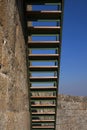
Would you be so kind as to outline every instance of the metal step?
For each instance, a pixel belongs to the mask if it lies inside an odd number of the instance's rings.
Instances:
[[[38,122],[48,123],[46,122],[51,123],[56,121],[54,120],[32,120],[32,122],[37,122],[40,123]]]
[[[50,87],[43,86],[45,87],[30,87],[30,90],[33,91],[38,91],[36,90],[41,91],[50,91],[48,90],[52,91],[57,89],[57,87],[52,86],[54,87],[48,86]]]
[[[46,107],[44,108],[53,107],[53,108],[57,105],[53,104],[31,104],[31,107],[37,107],[35,108],[39,107],[37,108],[42,107],[40,108],[44,107],[42,108]]]
[[[45,129],[43,128],[48,129],[53,129],[55,127],[53,126],[32,126],[33,129]]]
[[[54,77],[31,77],[29,78],[31,82],[46,82],[53,81],[57,81],[57,77],[56,76]]]
[[[33,99],[37,99],[35,100],[40,99],[44,99],[42,100],[46,99],[48,100],[49,99],[56,99],[56,96],[32,96],[29,98]]]
[[[42,1],[38,0],[27,0],[27,2],[28,4],[37,5],[41,4],[42,5],[46,3],[50,3],[48,4],[53,3],[51,4],[57,3],[61,3],[63,1],[59,0],[40,0]]]
[[[29,66],[29,70],[33,72],[34,70],[34,72],[37,71],[35,72],[48,71],[52,71],[50,72],[55,71],[59,70],[58,69],[58,66]]]
[[[55,115],[55,112],[42,112],[44,113],[40,112],[32,112],[32,115],[36,115],[34,116],[41,115]]]
[[[59,11],[30,11],[26,10],[28,11],[26,12],[28,20],[31,21],[44,20],[56,20],[61,19],[61,13],[63,12]]]
[[[28,41],[28,47],[31,48],[58,48],[60,45],[60,41]]]
[[[29,54],[29,60],[58,60],[59,58],[59,54]]]
[[[31,26],[29,27],[28,28],[28,33],[31,34],[60,34],[60,31],[61,27],[60,26],[56,27],[58,26],[52,26],[54,27],[50,26],[52,27],[44,26],[45,27],[41,26]]]

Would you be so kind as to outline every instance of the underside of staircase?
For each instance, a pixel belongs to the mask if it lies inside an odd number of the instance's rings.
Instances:
[[[56,130],[56,122],[57,108],[58,88],[59,81],[60,61],[61,51],[62,31],[63,11],[63,4],[64,6],[63,0],[27,0],[26,3],[26,10],[27,30],[27,43],[28,47],[27,51],[28,59],[29,87],[30,109],[31,130]]]

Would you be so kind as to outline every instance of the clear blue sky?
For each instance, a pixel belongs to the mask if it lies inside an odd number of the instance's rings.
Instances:
[[[59,86],[59,93],[73,95],[83,96],[87,96],[87,0],[65,0],[64,13],[63,31],[62,40],[61,60],[60,81]],[[39,6],[39,9],[38,6],[33,6],[33,10],[46,10],[44,9],[48,10],[52,9],[53,10],[57,8],[56,6],[47,6],[45,9],[44,6]],[[44,22],[33,22],[33,25],[36,26],[40,25],[40,26],[44,25],[45,26],[55,26],[56,24],[57,23],[53,22],[49,24],[49,22],[42,23]],[[33,40],[55,40],[55,38],[54,36],[46,37],[42,37],[42,36],[37,38],[37,36],[35,36],[34,35]],[[33,53],[42,53],[42,50],[38,51],[34,50]],[[49,53],[53,53],[53,49],[52,51],[49,51]],[[40,63],[37,63],[37,66],[39,64],[40,66]],[[46,50],[45,53],[48,53]],[[36,63],[34,63],[35,64],[36,66]],[[36,75],[35,73],[34,75]]]
[[[59,92],[65,94],[76,95],[83,96],[87,96],[87,0],[65,0],[64,15],[63,33],[62,45],[61,60],[61,66],[60,77]]]

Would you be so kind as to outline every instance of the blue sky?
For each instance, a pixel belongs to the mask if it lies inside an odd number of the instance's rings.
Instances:
[[[63,31],[62,44],[61,61],[60,81],[59,88],[59,92],[65,94],[74,95],[83,96],[87,96],[87,0],[65,0],[64,15]]]
[[[61,59],[60,76],[59,89],[59,93],[71,95],[83,96],[87,96],[87,0],[65,0],[64,11],[63,27],[62,42]],[[33,36],[33,40],[35,41],[36,40],[50,40],[54,41],[56,37],[54,36],[49,36],[51,37],[46,36],[42,36],[38,37],[37,36]],[[33,22],[33,25],[36,26],[40,25],[41,26],[55,26],[56,24],[57,23],[53,22],[49,24],[49,22]],[[44,10],[44,9],[48,10],[52,9],[52,10],[56,9],[56,6],[47,6],[47,8],[44,8],[44,6],[39,6],[39,10]],[[33,53],[42,53],[42,50],[34,50]],[[37,6],[33,6],[33,10],[38,10],[38,8]],[[48,52],[50,53],[54,53],[54,50],[52,50]],[[34,63],[32,64],[36,65],[36,63]],[[46,50],[45,53],[48,53]],[[41,63],[37,63],[37,65],[39,64]]]

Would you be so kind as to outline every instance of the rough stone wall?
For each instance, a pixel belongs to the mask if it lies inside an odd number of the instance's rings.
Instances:
[[[27,71],[26,62],[26,47],[23,34],[23,24],[21,20],[23,16],[23,1],[17,0],[0,0],[0,130],[29,130],[29,110],[28,91]]]
[[[59,98],[57,112],[57,124],[56,126],[57,130],[87,130],[87,97],[77,97],[71,96],[59,95]]]

